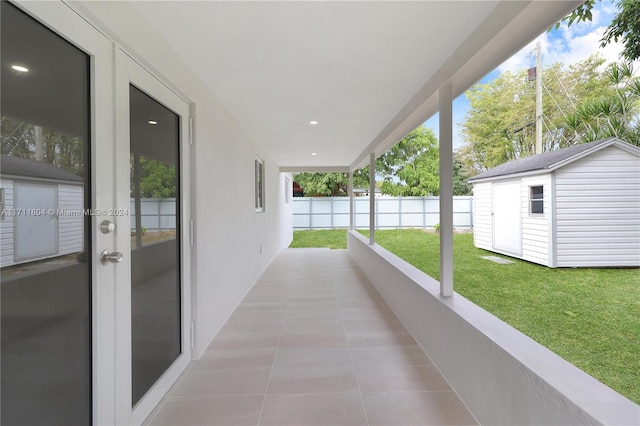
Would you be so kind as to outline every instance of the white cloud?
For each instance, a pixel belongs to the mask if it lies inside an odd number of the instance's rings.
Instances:
[[[543,33],[519,52],[498,67],[499,72],[522,70],[535,66],[535,47],[537,42],[541,42],[543,64],[563,63],[567,65],[574,64],[585,59],[598,52],[607,63],[618,61],[623,47],[621,43],[610,43],[605,48],[600,48],[600,41],[608,24],[611,20],[616,11],[611,3],[599,2],[593,12],[593,21],[575,24],[569,27],[563,25],[560,29]]]

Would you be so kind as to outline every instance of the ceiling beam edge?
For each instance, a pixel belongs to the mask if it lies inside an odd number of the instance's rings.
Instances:
[[[454,99],[461,94],[477,81],[514,54],[535,37],[555,22],[546,22],[541,19],[545,17],[540,8],[530,13],[536,2],[511,2],[507,1],[498,5],[494,11],[449,58],[445,63],[425,84],[355,160],[350,167],[351,171],[365,166],[370,153],[382,154],[410,132],[438,112],[438,90],[443,84],[452,83]],[[579,5],[582,1],[572,0],[573,1],[555,2],[559,19]],[[521,38],[527,40],[524,44],[509,45],[510,38],[506,34],[511,29],[520,29]],[[526,36],[522,38],[522,20],[535,23],[537,18],[540,23],[527,31]],[[496,26],[495,20],[504,22],[508,18],[509,25],[500,28]],[[492,57],[498,58],[490,62],[482,59]],[[466,71],[467,68],[473,68],[475,72]],[[490,51],[492,56],[486,56]]]
[[[281,166],[278,170],[282,173],[306,173],[304,172],[313,173],[319,173],[342,172],[349,172],[350,170],[349,166]]]

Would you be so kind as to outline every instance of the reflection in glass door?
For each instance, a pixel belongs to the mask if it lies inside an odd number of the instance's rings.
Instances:
[[[129,92],[130,96],[131,225],[132,373],[132,405],[137,404],[182,353],[182,334],[180,246],[180,155],[180,117],[160,103],[131,84]]]
[[[89,154],[90,141],[89,80],[89,56],[4,0],[1,4],[1,138],[0,201],[2,209],[0,220],[1,266],[1,424],[6,425],[86,425],[92,422],[92,375],[90,217],[84,215],[84,209],[91,208]]]

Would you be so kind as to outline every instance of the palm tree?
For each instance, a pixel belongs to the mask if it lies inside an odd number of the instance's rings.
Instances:
[[[573,145],[611,137],[619,138],[640,147],[640,78],[635,76],[633,67],[631,63],[613,63],[606,69],[605,74],[610,82],[612,90],[610,94],[596,98],[588,98],[578,105],[575,112],[567,115],[565,123],[571,135],[567,135]]]

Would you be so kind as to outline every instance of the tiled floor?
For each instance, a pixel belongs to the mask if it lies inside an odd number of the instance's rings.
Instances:
[[[476,424],[475,420],[346,251],[315,249],[287,249],[280,254],[245,298],[200,360],[194,362],[149,420],[150,425],[350,425],[461,425]]]

